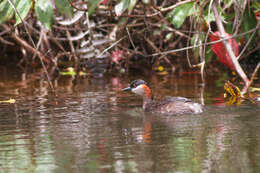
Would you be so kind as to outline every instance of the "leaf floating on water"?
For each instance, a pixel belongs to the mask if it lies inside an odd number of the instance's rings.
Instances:
[[[260,90],[260,88],[252,87],[250,89],[251,92],[259,92]]]
[[[61,75],[65,75],[72,76],[76,75],[76,72],[75,72],[73,67],[69,67],[65,70],[67,71],[61,72],[60,73]]]
[[[224,85],[224,89],[230,96],[235,97],[241,97],[241,94],[240,89],[229,81],[227,81]]]
[[[79,76],[86,76],[88,74],[82,71],[80,71],[79,74]]]
[[[10,100],[6,100],[0,101],[0,103],[8,103],[12,104],[16,102],[16,100],[14,99],[8,99]]]
[[[167,75],[168,73],[163,66],[159,65],[159,66],[155,68],[155,72],[156,71],[158,75]]]
[[[229,81],[227,81],[224,85],[224,89],[226,92],[225,94],[224,92],[224,97],[228,97],[228,99],[226,103],[227,105],[231,105],[235,104],[239,105],[241,102],[241,94],[240,89]]]

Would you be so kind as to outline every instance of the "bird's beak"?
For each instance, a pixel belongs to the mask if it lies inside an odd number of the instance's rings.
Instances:
[[[131,87],[127,87],[127,88],[122,89],[122,91],[131,91]]]

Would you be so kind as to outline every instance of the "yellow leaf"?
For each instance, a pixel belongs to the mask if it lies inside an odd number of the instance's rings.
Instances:
[[[260,88],[252,87],[250,89],[251,92],[255,92],[260,91]]]
[[[164,71],[164,67],[162,66],[158,66],[157,70],[160,72]]]
[[[228,80],[224,85],[224,89],[230,96],[235,97],[241,97],[241,93],[239,88],[230,82]]]
[[[0,101],[0,103],[8,103],[12,104],[16,102],[16,100],[14,99],[8,99],[10,100],[6,100]]]

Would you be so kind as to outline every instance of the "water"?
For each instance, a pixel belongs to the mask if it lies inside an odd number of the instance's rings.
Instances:
[[[77,172],[141,173],[206,172],[236,173],[243,172],[260,172],[260,115],[259,106],[244,101],[240,106],[225,106],[222,99],[223,87],[216,87],[217,78],[211,77],[205,88],[199,87],[199,76],[193,75],[158,77],[154,76],[148,79],[156,98],[178,95],[188,97],[198,102],[204,102],[206,106],[204,113],[198,115],[168,116],[164,117],[148,114],[142,111],[140,98],[130,93],[119,92],[122,88],[127,86],[132,79],[116,77],[109,77],[102,79],[82,78],[60,77],[53,81],[56,92],[56,97],[50,90],[47,83],[41,79],[42,73],[32,75],[16,73],[12,75],[3,73],[0,82],[0,100],[7,100],[12,97],[16,100],[16,104],[0,103],[0,172],[6,173],[11,172],[60,172],[64,173]]]

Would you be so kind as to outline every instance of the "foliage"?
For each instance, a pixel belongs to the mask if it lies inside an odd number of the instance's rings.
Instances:
[[[33,0],[12,0],[14,1],[8,0],[3,0],[0,4],[0,23],[3,23],[9,21],[15,14],[16,24],[15,22],[16,25],[21,23],[28,15],[32,7],[33,8],[34,8],[36,16],[37,16],[39,20],[47,29],[51,29],[51,28],[53,21],[53,12],[54,8],[51,0],[39,0],[35,1],[35,5],[33,7]],[[66,0],[55,0],[55,4],[59,12],[63,15],[72,16],[72,9],[68,1]]]
[[[178,68],[178,58],[187,63],[185,55],[192,60],[190,64],[195,63],[201,64],[194,67],[202,67],[204,63],[209,69],[216,64],[210,64],[215,51],[209,43],[212,34],[218,32],[214,25],[216,20],[212,10],[212,6],[213,0],[191,1],[149,1],[127,0],[91,0],[85,1],[73,0],[2,0],[0,3],[0,25],[7,31],[12,31],[15,26],[18,32],[14,37],[13,32],[7,32],[0,36],[4,43],[10,44],[10,40],[17,43],[27,50],[27,55],[40,55],[44,63],[51,64],[51,63],[64,69],[71,66],[88,70],[92,73],[100,72],[105,73],[107,67],[111,67],[120,70],[126,71],[137,63],[140,63],[140,69],[144,67],[142,63],[147,64],[151,64],[150,69],[162,73],[158,67],[163,67],[164,76]],[[245,1],[247,2],[228,0],[217,1],[221,21],[225,24],[227,35],[234,37],[230,40],[237,56],[239,54],[238,47],[243,48],[249,41],[251,46],[247,48],[244,54],[250,54],[250,50],[257,42],[257,37],[250,39],[252,32],[248,34],[240,35],[249,31],[257,26],[257,19],[254,14],[260,11],[259,1]],[[37,44],[33,44],[28,40],[28,35],[24,34],[24,27],[20,25],[23,20],[30,25],[30,32],[27,32]],[[220,54],[225,54],[224,61],[219,58],[220,62],[227,64],[233,70],[232,63],[227,55],[221,46]],[[29,60],[23,61],[35,63],[35,56],[31,56]],[[188,53],[194,55],[190,58]],[[89,16],[85,16],[87,11]],[[202,46],[205,42],[206,46]]]
[[[177,28],[180,28],[184,22],[186,18],[187,17],[195,14],[196,10],[196,6],[193,6],[196,4],[193,2],[189,2],[191,3],[188,3],[181,5],[178,7],[174,9],[169,13],[168,14],[168,18],[171,23]]]
[[[50,30],[53,22],[53,10],[51,0],[37,0],[35,4],[35,11],[36,15],[41,23],[48,29]]]

